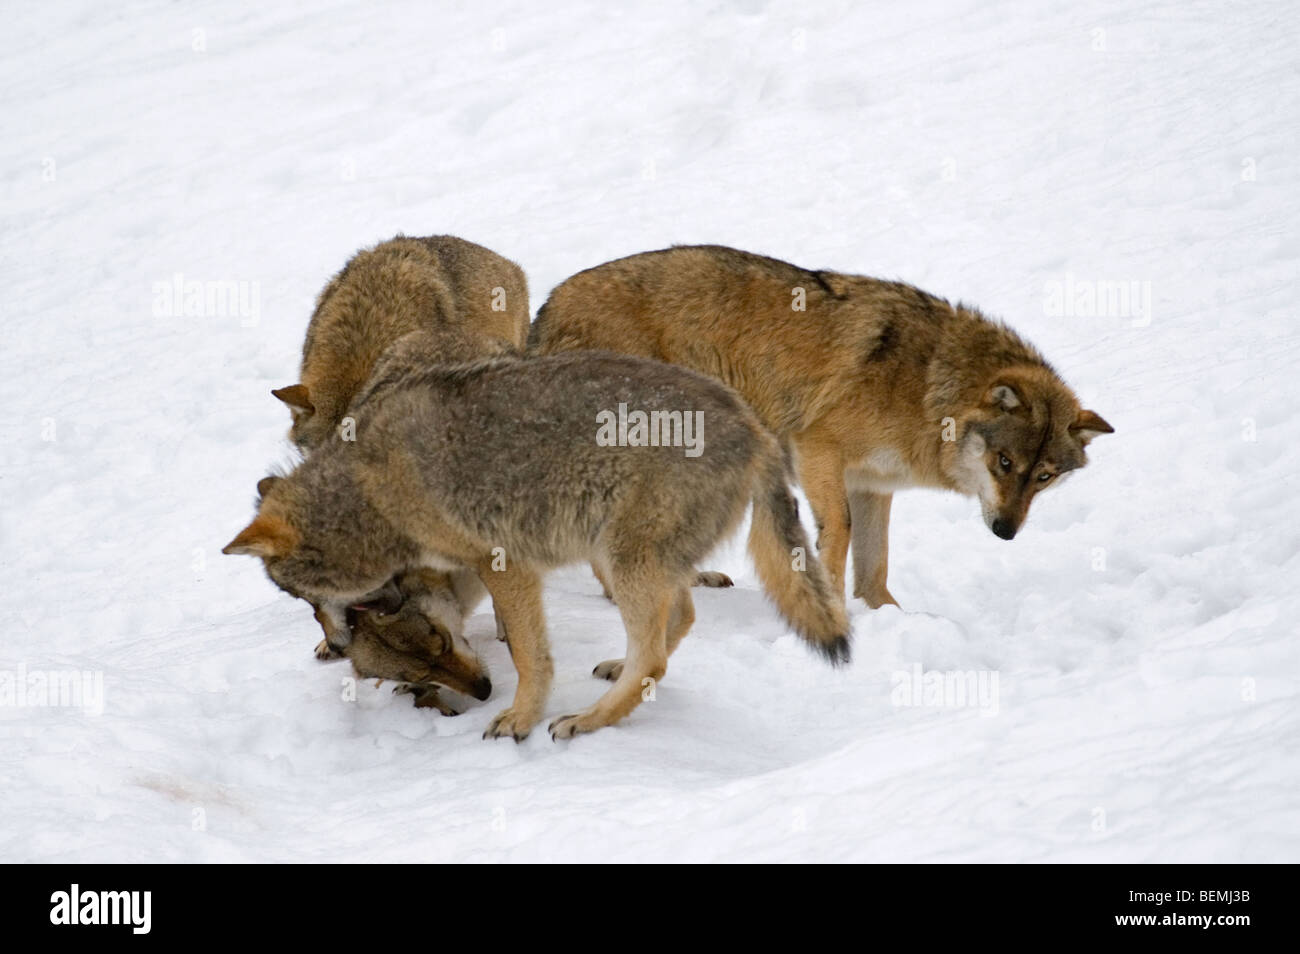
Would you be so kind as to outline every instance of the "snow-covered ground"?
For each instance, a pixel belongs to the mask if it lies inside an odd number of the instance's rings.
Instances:
[[[1300,9],[1292,3],[926,1],[906,4],[771,2],[659,3],[636,15],[599,3],[347,3],[324,6],[66,2],[10,7],[0,39],[2,346],[0,679],[83,670],[102,685],[102,711],[0,703],[0,860],[972,860],[1149,861],[1300,860],[1300,487],[1298,264],[1300,260]],[[1013,545],[989,534],[966,499],[916,491],[895,500],[890,586],[904,610],[854,607],[855,663],[833,672],[786,633],[758,588],[738,537],[709,564],[737,577],[735,590],[697,592],[698,620],[656,696],[618,727],[557,745],[541,730],[521,745],[479,738],[516,683],[486,606],[468,624],[497,684],[493,699],[447,719],[365,683],[355,703],[342,699],[347,664],[314,661],[318,630],[306,606],[276,592],[254,560],[221,557],[218,550],[251,516],[254,481],[285,456],[286,414],[267,390],[291,382],[315,292],[355,249],[401,232],[462,234],[522,263],[536,304],[567,274],[611,258],[680,241],[731,244],[815,266],[900,278],[1003,317],[1033,340],[1117,432],[1094,443],[1089,468],[1041,500]],[[584,567],[554,574],[546,597],[558,677],[548,714],[571,712],[603,692],[589,668],[623,649],[619,618]],[[916,669],[997,677],[996,705],[898,706]],[[164,291],[174,282],[244,283],[241,311],[193,314]],[[1095,282],[1122,282],[1136,294],[1106,310],[1081,299]]]

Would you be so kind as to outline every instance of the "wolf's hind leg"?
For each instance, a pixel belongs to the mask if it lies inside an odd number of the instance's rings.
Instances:
[[[618,580],[614,589],[627,633],[628,651],[622,670],[612,686],[595,704],[582,712],[557,718],[549,726],[553,739],[568,738],[616,723],[640,704],[644,690],[663,677],[667,667],[666,629],[678,590],[659,582],[639,581],[630,584]]]
[[[601,585],[604,597],[612,602],[615,600],[606,574],[597,563],[592,562],[591,568],[595,577]]]
[[[851,536],[854,578],[854,597],[863,598],[872,609],[887,604],[898,605],[886,586],[888,567],[888,534],[892,494],[882,494],[850,489],[848,496],[851,518]]]
[[[697,572],[691,585],[696,587],[713,588],[729,588],[734,586],[734,581],[726,574],[719,571],[712,571],[702,570]],[[592,563],[593,573],[601,584],[604,597],[611,602],[615,600],[605,574],[596,563]]]
[[[681,588],[678,593],[668,620],[666,635],[666,654],[670,657],[693,624],[696,616],[689,588]],[[623,672],[624,660],[620,658],[604,661],[594,668],[593,673],[596,677],[612,681],[618,680]]]

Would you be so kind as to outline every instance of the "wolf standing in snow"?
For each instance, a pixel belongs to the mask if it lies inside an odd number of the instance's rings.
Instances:
[[[836,587],[842,587],[850,539],[854,558],[854,593],[873,607],[896,602],[887,587],[889,517],[893,492],[912,486],[949,489],[978,497],[986,524],[999,538],[1011,540],[1022,524],[1035,495],[1086,463],[1085,447],[1093,437],[1113,430],[1099,415],[1082,407],[1074,394],[1034,348],[1000,323],[905,284],[799,267],[763,256],[718,246],[696,246],[638,254],[580,272],[556,287],[540,311],[529,335],[529,352],[545,355],[577,349],[606,349],[660,359],[714,376],[734,387],[796,456],[799,480],[815,512],[820,553]]]
[[[266,484],[257,516],[223,551],[260,556],[273,583],[314,605],[333,646],[342,652],[350,639],[346,607],[365,601],[400,572],[423,566],[473,567],[492,597],[520,679],[514,702],[491,721],[486,736],[524,739],[542,716],[553,674],[542,609],[541,574],[547,569],[582,559],[601,567],[613,590],[627,633],[627,658],[601,663],[594,673],[615,683],[592,707],[550,723],[553,738],[568,737],[617,722],[638,705],[645,687],[664,676],[670,655],[695,619],[690,587],[694,565],[738,524],[750,500],[754,508],[749,544],[763,587],[794,630],[833,663],[849,658],[849,628],[843,600],[811,553],[788,488],[781,446],[733,391],[712,378],[653,361],[603,352],[530,359],[495,359],[455,368],[383,362],[349,411],[357,420],[356,442],[329,440],[288,476]],[[696,440],[692,449],[638,433],[612,443],[602,422],[622,403],[638,409],[694,415]]]
[[[450,364],[520,350],[525,342],[529,319],[528,291],[524,274],[517,264],[482,246],[457,237],[444,235],[422,238],[397,237],[357,253],[322,290],[305,336],[300,382],[271,392],[289,407],[293,419],[289,437],[305,454],[339,434],[349,405],[370,376],[380,356],[392,350],[399,339],[407,361]],[[485,594],[474,573],[460,570],[420,577],[426,585],[413,596],[443,639],[460,638],[464,619]],[[316,647],[319,658],[333,658],[327,639]]]

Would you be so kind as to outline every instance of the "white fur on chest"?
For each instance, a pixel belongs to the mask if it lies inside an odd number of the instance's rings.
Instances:
[[[845,475],[847,489],[880,493],[890,493],[918,485],[915,477],[901,453],[891,448],[881,448],[871,452],[860,461],[857,466],[848,468]]]

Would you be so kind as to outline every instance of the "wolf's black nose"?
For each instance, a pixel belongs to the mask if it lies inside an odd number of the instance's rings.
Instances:
[[[473,697],[481,701],[490,698],[492,688],[490,678],[485,676],[475,681],[473,688]]]
[[[1009,521],[1003,518],[996,518],[991,525],[992,532],[997,536],[1005,540],[1010,540],[1014,538],[1016,530]]]

